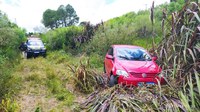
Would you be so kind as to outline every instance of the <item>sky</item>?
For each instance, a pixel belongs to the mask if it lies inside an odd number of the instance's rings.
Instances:
[[[133,11],[137,12],[137,11],[150,8],[153,1],[154,1],[156,6],[157,5],[167,2],[169,3],[170,0],[0,0],[0,10],[8,15],[9,19],[13,22],[17,23],[20,27],[24,28],[29,32],[34,32],[33,28],[43,26],[41,22],[43,13],[45,10],[50,9],[57,10],[57,8],[61,5],[65,5],[70,4],[75,10],[77,14],[80,18],[79,22],[84,21],[89,21],[93,24],[95,24],[115,17],[120,16],[129,12]]]

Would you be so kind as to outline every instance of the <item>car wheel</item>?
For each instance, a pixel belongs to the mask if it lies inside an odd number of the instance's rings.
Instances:
[[[117,77],[113,75],[111,75],[110,78],[109,82],[109,86],[112,87],[117,84]]]
[[[41,55],[44,57],[42,58],[46,58],[46,54]]]
[[[27,58],[27,52],[24,51],[23,54],[23,56],[26,60]]]
[[[24,58],[28,59],[29,57],[30,59],[30,54],[29,54],[26,52],[24,52]]]

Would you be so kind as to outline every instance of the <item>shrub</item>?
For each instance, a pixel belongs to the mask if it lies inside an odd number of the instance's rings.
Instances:
[[[46,34],[41,35],[41,37],[46,44],[47,42],[47,45],[46,45],[49,50],[59,50],[64,49],[68,50],[68,48],[72,48],[74,45],[73,41],[73,37],[81,33],[82,31],[82,27],[70,26],[71,27],[60,28],[56,28],[58,29],[48,31]]]
[[[165,37],[162,41],[157,48],[157,50],[156,54],[158,55],[159,59],[158,61],[162,67],[166,72],[168,77],[169,75],[173,78],[169,78],[169,85],[173,79],[175,83],[170,85],[175,89],[181,91],[178,91],[180,100],[183,104],[186,111],[194,111],[199,110],[200,106],[198,102],[200,97],[200,92],[198,91],[200,87],[199,86],[200,62],[199,64],[200,56],[200,51],[198,46],[200,42],[199,39],[199,35],[200,31],[199,26],[200,21],[199,17],[200,13],[199,9],[200,5],[193,2],[185,5],[181,11],[176,15],[176,13],[172,13],[171,19],[173,19],[169,22],[173,22],[171,25],[171,31],[167,32],[169,34],[163,36]],[[190,10],[190,12],[189,13],[186,11]]]
[[[16,79],[11,75],[14,69],[16,63],[17,64],[19,62],[20,58],[20,53],[18,48],[23,39],[23,38],[25,34],[21,29],[16,28],[12,28],[6,27],[4,28],[0,28],[0,64],[0,77],[1,75],[0,84],[0,99],[6,94],[10,92],[14,92],[18,86],[18,79]],[[15,33],[19,31],[21,31],[20,35],[17,33]],[[16,83],[16,87],[15,88],[14,83]]]
[[[81,63],[77,66],[73,65],[69,65],[67,66],[71,69],[73,80],[74,80],[75,88],[80,91],[85,93],[89,93],[93,92],[96,88],[101,87],[100,85],[105,83],[105,81],[103,77],[97,72],[91,69],[90,70],[90,65],[88,60],[85,65],[82,61],[79,62]]]

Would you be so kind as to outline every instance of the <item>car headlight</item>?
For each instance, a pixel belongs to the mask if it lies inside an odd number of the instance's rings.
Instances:
[[[117,75],[121,75],[125,77],[128,77],[129,76],[127,72],[123,70],[117,70],[116,73]]]
[[[46,48],[44,47],[40,48],[43,50],[46,50]]]

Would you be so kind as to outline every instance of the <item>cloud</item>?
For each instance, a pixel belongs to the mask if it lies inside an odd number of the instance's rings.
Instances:
[[[150,7],[153,0],[143,0],[138,1],[134,0],[47,0],[4,0],[0,0],[0,10],[4,11],[14,23],[16,19],[17,24],[21,27],[25,28],[29,31],[33,31],[33,28],[37,26],[42,26],[41,22],[43,13],[46,9],[50,9],[57,10],[57,9],[60,5],[64,5],[71,4],[74,8],[76,10],[77,14],[80,18],[80,22],[83,21],[90,21],[94,24],[100,22],[103,20],[105,21],[111,18],[115,17],[120,16],[128,12],[141,10]],[[158,4],[164,3],[165,1],[169,2],[169,0],[154,0],[155,1],[155,5]]]

